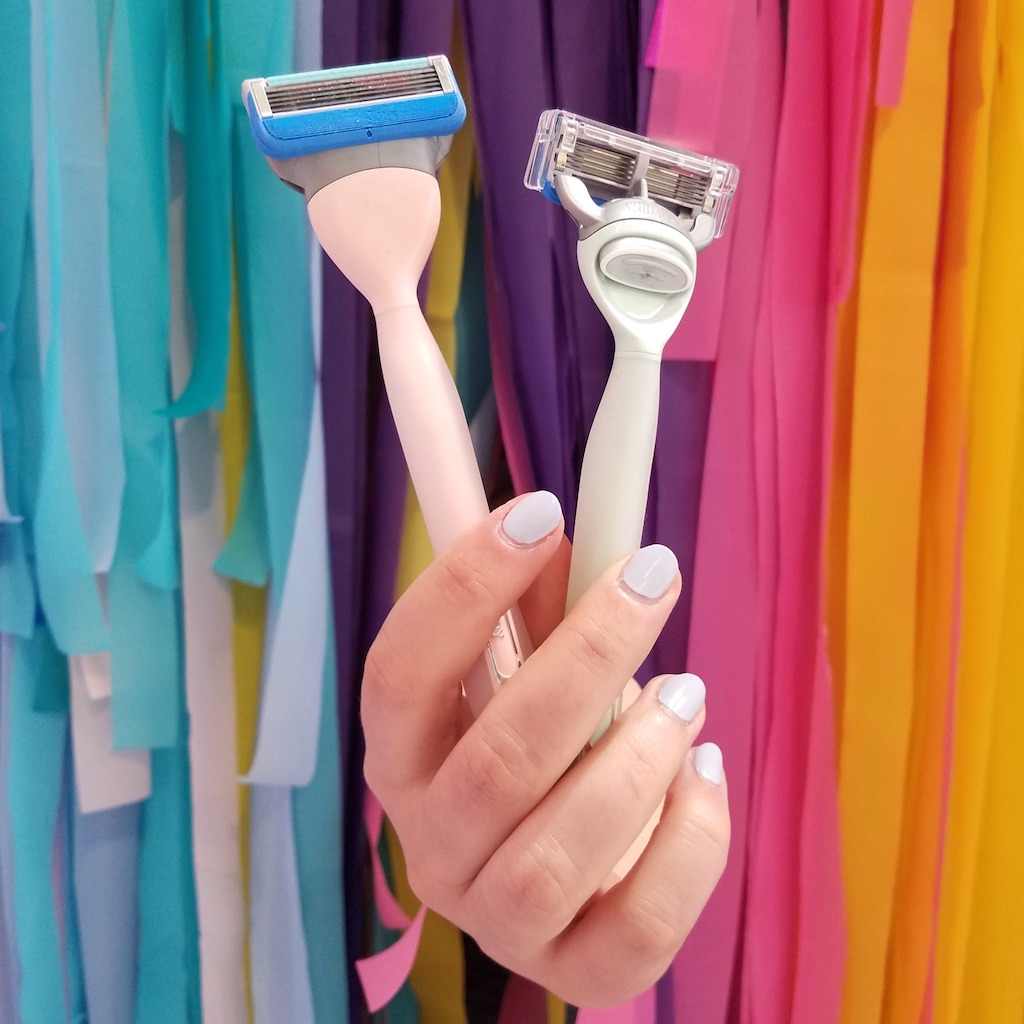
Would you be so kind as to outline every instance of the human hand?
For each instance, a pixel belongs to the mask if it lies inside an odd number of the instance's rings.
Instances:
[[[694,675],[653,680],[586,757],[573,763],[607,709],[648,654],[678,596],[680,583],[674,555],[655,545],[610,568],[562,621],[570,552],[556,498],[542,491],[512,501],[466,533],[433,562],[395,605],[367,657],[362,694],[366,780],[390,818],[402,843],[410,885],[419,898],[474,938],[487,955],[578,1006],[615,1005],[649,987],[665,971],[700,913],[724,868],[729,840],[727,797],[720,752],[713,744],[692,748],[704,720],[704,687]],[[459,682],[482,651],[499,616],[518,600],[537,650],[473,722]],[[604,883],[664,799],[662,817],[635,866],[611,889]]]

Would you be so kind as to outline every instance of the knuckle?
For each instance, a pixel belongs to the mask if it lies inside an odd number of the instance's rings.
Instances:
[[[438,585],[445,600],[457,606],[475,607],[491,599],[491,592],[483,572],[464,555],[452,550],[439,566],[439,574]]]
[[[361,692],[361,704],[365,724],[367,708],[378,702],[390,710],[399,709],[410,703],[413,695],[412,690],[406,680],[407,670],[401,659],[398,646],[390,641],[383,629],[368,651],[364,664]]]
[[[630,961],[656,965],[668,962],[680,948],[686,936],[679,922],[673,919],[670,912],[671,903],[658,899],[651,898],[629,903],[625,909],[619,940]]]
[[[635,731],[627,729],[622,732],[622,741],[625,749],[623,766],[620,772],[621,783],[626,786],[631,797],[637,800],[648,800],[656,789],[659,797],[664,790],[663,769],[659,759],[660,748]]]
[[[575,631],[572,652],[576,659],[588,673],[602,673],[612,669],[619,670],[624,659],[625,644],[620,634],[612,627],[594,616],[588,616]]]
[[[505,873],[504,898],[508,913],[518,919],[525,918],[546,923],[545,931],[553,934],[559,931],[576,911],[572,879],[578,872],[562,848],[549,837],[547,841],[537,840],[520,846],[509,859]]]
[[[728,817],[697,807],[690,809],[677,826],[677,835],[684,848],[690,852],[691,859],[716,872],[715,878],[720,876],[726,865],[730,842],[730,826]]]
[[[458,777],[467,799],[471,804],[489,807],[518,805],[531,793],[536,773],[536,757],[523,737],[507,722],[493,722],[480,719],[468,737],[463,756],[463,765]]]

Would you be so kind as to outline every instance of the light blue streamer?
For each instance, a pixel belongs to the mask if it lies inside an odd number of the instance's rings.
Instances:
[[[326,503],[323,440],[318,389],[314,399],[308,452],[290,558],[279,606],[272,615],[262,682],[260,721],[254,760],[245,781],[264,784],[306,786],[312,778],[316,765],[322,701],[324,652],[327,644],[328,572],[329,558],[325,517]]]
[[[75,893],[72,846],[74,830],[73,816],[74,788],[71,763],[70,736],[66,755],[64,776],[54,844],[55,880],[61,884],[58,914],[62,915],[64,981],[67,997],[69,1024],[88,1024],[82,952]]]
[[[136,992],[135,966],[138,944],[140,808],[138,804],[84,814],[74,798],[72,786],[73,813],[72,856],[74,891],[86,998],[90,1019],[108,1024],[133,1024]]]
[[[52,32],[53,0],[31,0],[32,95],[35,247],[37,259],[36,285],[39,304],[39,344],[43,384],[42,414],[43,430],[38,503],[33,523],[39,596],[57,644],[64,652],[87,653],[106,649],[108,640],[90,555],[73,482],[73,470],[64,421],[64,385],[62,331],[62,231],[61,187],[51,101],[55,83],[51,78],[56,47]]]
[[[0,633],[0,1020],[14,1024],[21,1024],[18,1009],[18,996],[20,984],[20,964],[15,929],[15,910],[13,864],[14,846],[8,790],[9,778],[12,674],[15,638],[9,634]]]
[[[63,356],[63,413],[78,504],[93,571],[103,573],[110,569],[117,537],[125,475],[121,441],[116,356],[111,298],[107,205],[107,177],[100,53],[95,29],[97,14],[95,0],[53,0],[50,77],[52,128],[60,192],[58,205],[60,241],[52,256],[61,260],[58,316]]]
[[[140,937],[138,959],[138,991],[135,1024],[199,1024],[202,1020],[199,985],[198,925],[195,906],[195,888],[191,851],[192,843],[187,752],[184,743],[177,748],[152,752],[152,794],[143,806],[140,869]]]
[[[251,892],[250,947],[254,1024],[314,1024],[314,1010],[298,881],[292,808],[292,789],[285,786],[253,786],[250,800],[250,886]]]
[[[186,3],[185,66],[186,127],[185,150],[188,203],[186,207],[186,279],[192,306],[197,339],[191,376],[181,395],[167,412],[174,417],[188,416],[213,408],[224,409],[229,350],[232,289],[230,212],[231,208],[231,123],[229,85],[224,79],[219,27],[219,4]]]
[[[347,963],[343,890],[344,858],[341,840],[344,809],[340,774],[341,758],[339,746],[335,654],[333,633],[330,624],[323,671],[323,710],[316,772],[309,786],[293,791],[293,810],[302,915],[307,943],[307,955],[316,1024],[348,1024],[348,972],[341,967]],[[328,624],[332,613],[328,608]]]
[[[34,713],[31,705],[36,676],[46,647],[54,643],[47,629],[39,627],[31,640],[16,641],[10,699],[10,757],[7,782],[14,850],[14,894],[16,934],[21,972],[19,1003],[22,1024],[51,1024],[64,1020],[65,1009],[63,987],[57,982],[63,975],[51,870],[58,810],[60,804],[67,730],[67,714]]]

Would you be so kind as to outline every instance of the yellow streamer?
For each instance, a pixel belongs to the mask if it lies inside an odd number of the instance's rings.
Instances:
[[[890,940],[884,1021],[888,1024],[919,1020],[925,1003],[936,922],[936,886],[941,860],[948,718],[948,686],[956,640],[954,616],[963,460],[966,429],[966,357],[974,326],[985,177],[978,174],[979,149],[987,146],[986,133],[979,131],[979,119],[987,122],[988,110],[978,92],[985,14],[984,5],[963,1],[958,4],[952,49],[949,118],[940,248],[922,489],[914,711],[904,806],[904,820]]]
[[[971,366],[967,497],[963,555],[963,620],[956,709],[956,729],[936,962],[935,1022],[1020,1020],[1023,1014],[1019,996],[1024,965],[1010,962],[1018,945],[1019,922],[1006,919],[1020,905],[1021,795],[1004,775],[1013,759],[1020,775],[1019,739],[1004,732],[1021,712],[1018,639],[1021,582],[1011,575],[1010,563],[1020,558],[1021,505],[1013,487],[1022,427],[1022,384],[1024,380],[1024,293],[1020,274],[1024,207],[1019,182],[1024,143],[1019,126],[1024,115],[1024,18],[1013,2],[991,4],[985,27],[979,87],[992,97],[987,172],[988,183],[981,254],[976,328]]]
[[[233,641],[236,699],[238,763],[239,775],[247,771],[254,753],[258,712],[259,688],[266,603],[266,588],[257,588],[232,580],[232,595],[234,610]],[[231,346],[227,381],[226,408],[221,425],[225,480],[226,530],[230,530],[237,512],[252,420],[252,404],[241,352],[241,332],[236,287],[231,319]],[[243,893],[247,912],[249,904],[249,788],[239,785]],[[244,954],[249,1018],[252,1019],[251,965],[247,930]]]
[[[876,112],[871,144],[871,164],[859,286],[851,436],[846,577],[845,681],[839,779],[844,874],[847,896],[848,954],[842,1014],[845,1024],[875,1022],[880,1016],[903,804],[903,786],[914,693],[916,577],[924,432],[933,303],[933,273],[940,199],[948,62],[947,42],[952,18],[952,0],[914,6],[901,106]]]

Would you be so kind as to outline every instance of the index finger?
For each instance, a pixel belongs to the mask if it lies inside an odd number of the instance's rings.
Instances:
[[[361,710],[366,739],[365,773],[368,783],[386,807],[401,793],[410,797],[423,789],[458,740],[464,718],[461,679],[481,655],[500,616],[514,604],[557,551],[562,534],[562,513],[556,497],[549,492],[539,491],[514,499],[461,536],[422,573],[397,602],[368,653],[364,673]]]

